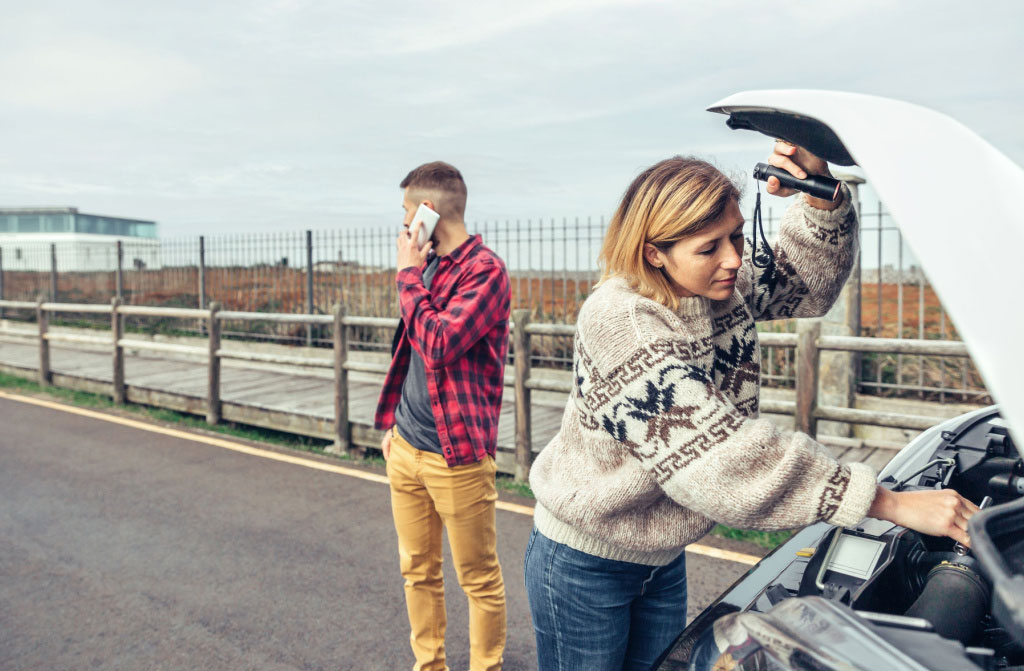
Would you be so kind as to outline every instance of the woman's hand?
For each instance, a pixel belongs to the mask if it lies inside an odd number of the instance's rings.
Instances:
[[[947,536],[969,547],[970,543],[967,532],[968,521],[979,509],[976,505],[951,489],[894,492],[878,486],[875,499],[868,512],[868,516],[889,521],[904,527],[932,536]]]
[[[769,158],[768,163],[773,166],[785,170],[799,179],[804,179],[809,175],[817,175],[832,177],[826,162],[805,149],[780,140],[776,140],[773,153]],[[767,193],[778,196],[787,197],[798,192],[794,189],[783,188],[776,177],[769,177],[766,184]],[[843,200],[830,201],[812,197],[804,194],[808,204],[818,209],[831,210],[839,206]]]

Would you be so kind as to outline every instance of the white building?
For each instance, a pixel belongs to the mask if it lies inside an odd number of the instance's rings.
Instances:
[[[80,213],[76,208],[64,207],[60,208],[0,208],[0,260],[3,271],[50,271],[52,253],[56,251],[57,269],[61,272],[92,271],[114,271],[117,267],[117,241],[122,243],[124,268],[159,268],[159,245],[156,222]]]

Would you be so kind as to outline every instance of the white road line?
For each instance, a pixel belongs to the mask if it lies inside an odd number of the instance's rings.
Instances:
[[[384,484],[388,483],[386,476],[355,469],[323,463],[318,461],[253,447],[237,442],[169,428],[86,409],[0,391],[0,398],[30,404],[141,430],[214,446],[254,456]],[[752,565],[760,561],[760,557],[721,549],[699,544],[691,544],[686,547],[687,552],[747,565]],[[498,501],[496,507],[502,510],[532,517],[534,509],[529,506]]]

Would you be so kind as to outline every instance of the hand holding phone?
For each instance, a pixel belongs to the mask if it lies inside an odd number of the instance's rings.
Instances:
[[[420,250],[430,240],[437,223],[439,221],[440,215],[424,203],[421,203],[418,208],[410,224],[410,230],[413,229],[417,221],[422,221],[422,225],[420,229],[417,243]]]

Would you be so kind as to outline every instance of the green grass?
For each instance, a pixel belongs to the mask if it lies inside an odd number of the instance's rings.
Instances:
[[[531,489],[528,483],[520,483],[515,481],[511,476],[499,474],[496,480],[496,484],[497,488],[507,492],[532,499],[535,498]]]
[[[27,393],[41,393],[76,406],[99,409],[123,409],[155,421],[176,424],[186,427],[269,444],[282,446],[302,451],[325,455],[325,448],[330,445],[330,441],[300,436],[288,433],[226,422],[213,426],[196,416],[171,410],[127,403],[119,407],[106,395],[67,389],[52,386],[42,387],[36,382],[21,377],[0,372],[0,388],[11,389]],[[349,455],[328,455],[345,460],[354,460]],[[383,463],[382,459],[368,458],[367,463]]]
[[[268,429],[226,422],[216,425],[210,425],[203,419],[190,414],[172,410],[128,403],[118,407],[108,395],[66,389],[53,386],[44,387],[29,379],[0,372],[0,388],[14,390],[26,393],[44,394],[76,406],[98,409],[120,408],[158,422],[177,424],[186,427],[289,448],[361,464],[383,467],[386,463],[378,450],[368,449],[365,457],[359,458],[348,455],[328,454],[325,450],[332,442]],[[534,498],[527,483],[517,483],[509,477],[501,475],[497,479],[497,488],[522,496]]]
[[[28,379],[0,372],[0,388],[13,389],[24,392],[35,393],[45,393],[50,396],[63,400],[75,405],[93,408],[106,408],[113,407],[114,403],[107,397],[91,393],[52,387],[43,388],[39,384]]]
[[[370,449],[365,457],[357,458],[347,455],[328,454],[324,450],[330,445],[330,441],[298,436],[289,433],[230,423],[214,425],[207,424],[204,419],[192,415],[171,410],[128,403],[119,407],[106,395],[67,389],[52,386],[42,387],[36,382],[25,378],[0,372],[0,388],[29,393],[44,394],[76,406],[99,409],[120,408],[158,422],[171,423],[191,428],[284,447],[353,462],[383,467],[385,463],[378,450]],[[718,524],[711,533],[725,538],[747,542],[771,549],[782,543],[793,534],[789,531],[762,532],[736,529]],[[508,475],[498,475],[496,482],[497,489],[532,499],[534,495],[528,483],[518,483]]]
[[[718,524],[712,530],[711,534],[729,539],[741,541],[758,545],[769,549],[773,549],[787,540],[793,535],[794,531],[772,531],[770,532],[738,529]]]

